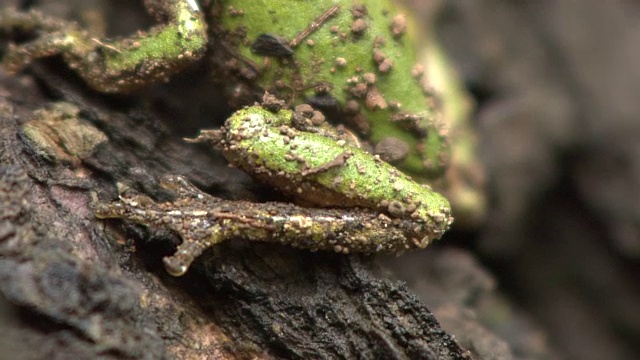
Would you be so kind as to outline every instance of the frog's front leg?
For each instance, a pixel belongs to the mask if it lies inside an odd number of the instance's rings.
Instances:
[[[36,36],[35,40],[22,44],[10,46],[3,60],[4,67],[11,72],[18,72],[35,59],[59,54],[91,87],[100,92],[115,93],[128,92],[150,83],[166,79],[200,58],[204,53],[207,41],[206,26],[202,15],[193,0],[146,0],[145,4],[156,17],[166,19],[166,23],[126,39],[116,41],[98,40],[78,28],[76,24],[49,18],[35,11],[21,12],[11,9],[3,9],[0,13],[0,33],[25,32]]]

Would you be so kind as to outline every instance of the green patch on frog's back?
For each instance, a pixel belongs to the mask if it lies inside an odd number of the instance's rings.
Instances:
[[[236,34],[237,53],[260,66],[261,72],[257,80],[261,87],[281,96],[293,96],[289,92],[294,90],[296,102],[303,102],[315,96],[316,84],[326,84],[330,86],[329,95],[344,106],[348,99],[354,99],[360,103],[360,113],[370,124],[369,140],[375,144],[388,137],[402,139],[411,149],[404,160],[398,164],[402,169],[421,178],[428,172],[430,178],[434,173],[441,174],[444,164],[436,159],[443,157],[439,153],[447,149],[441,144],[446,141],[439,130],[437,111],[421,83],[413,73],[417,60],[414,32],[416,28],[410,18],[406,17],[407,29],[405,35],[395,36],[390,28],[394,17],[398,12],[398,5],[390,1],[377,1],[365,2],[366,13],[360,17],[366,25],[366,29],[357,34],[352,31],[352,26],[357,19],[353,12],[354,6],[361,6],[351,1],[320,0],[314,1],[278,2],[262,0],[239,5],[234,1],[223,2],[220,18],[221,25],[231,34]],[[252,51],[252,45],[261,35],[270,34],[291,41],[325,12],[338,5],[340,9],[293,49],[292,57],[271,57],[266,66],[264,54],[257,54]],[[393,120],[393,114],[406,113],[421,118],[414,127]],[[368,89],[360,93],[353,88],[364,82],[363,74],[375,74],[375,84],[368,84]],[[392,66],[383,72],[374,52],[384,57]],[[370,99],[373,95],[378,96],[377,100]],[[284,90],[280,84],[286,84]]]

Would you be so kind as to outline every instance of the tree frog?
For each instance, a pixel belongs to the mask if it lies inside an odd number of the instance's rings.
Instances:
[[[258,179],[319,208],[279,203],[252,203],[222,200],[201,192],[180,176],[167,177],[162,184],[177,193],[178,199],[171,203],[158,203],[140,194],[122,194],[119,201],[111,203],[98,202],[94,208],[99,218],[122,218],[143,224],[166,227],[181,234],[183,241],[175,255],[165,258],[166,269],[173,275],[184,275],[193,260],[206,248],[227,239],[241,237],[253,240],[274,241],[312,250],[329,249],[343,253],[354,252],[399,251],[413,247],[424,247],[445,232],[453,220],[448,200],[425,184],[421,185],[381,158],[403,164],[409,172],[418,173],[430,164],[432,174],[441,171],[441,150],[447,147],[446,133],[438,123],[429,92],[419,81],[421,68],[413,65],[414,51],[405,37],[408,20],[402,15],[392,14],[393,5],[385,0],[365,2],[337,1],[302,2],[294,7],[299,17],[292,19],[283,18],[290,3],[262,1],[245,2],[242,9],[230,1],[214,2],[207,11],[218,22],[207,27],[204,14],[194,0],[145,0],[150,12],[166,23],[126,39],[110,42],[92,38],[74,25],[50,19],[34,12],[3,11],[0,15],[0,32],[19,30],[40,34],[35,40],[9,48],[2,61],[9,71],[17,71],[36,58],[59,54],[94,90],[111,93],[130,92],[149,83],[165,79],[203,57],[210,36],[216,37],[219,52],[228,56],[223,69],[255,87],[272,91],[287,102],[266,96],[263,104],[246,107],[231,115],[220,130],[202,132],[195,142],[209,142],[222,149],[226,158]],[[414,149],[392,159],[383,150],[374,155],[356,146],[350,137],[327,124],[324,117],[346,119],[378,146],[390,142],[404,128],[414,133],[407,138]],[[310,105],[290,109],[301,98]],[[290,20],[294,25],[282,26]]]

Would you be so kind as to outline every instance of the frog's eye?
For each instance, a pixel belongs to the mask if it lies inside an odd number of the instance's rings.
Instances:
[[[262,34],[251,44],[251,51],[256,54],[261,56],[280,57],[288,57],[294,54],[294,50],[290,47],[289,42],[286,38],[277,35],[271,34]]]

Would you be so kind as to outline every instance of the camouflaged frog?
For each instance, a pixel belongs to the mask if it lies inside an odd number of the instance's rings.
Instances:
[[[279,242],[313,250],[330,249],[340,252],[400,251],[413,247],[423,247],[446,231],[452,221],[449,201],[426,185],[420,185],[383,160],[389,161],[424,179],[441,175],[446,167],[448,143],[446,127],[440,121],[436,99],[421,79],[425,70],[416,62],[416,49],[406,34],[415,31],[409,18],[396,12],[396,4],[382,0],[357,3],[350,1],[283,2],[263,1],[246,2],[214,1],[205,12],[216,23],[206,24],[205,14],[194,0],[145,0],[145,7],[164,24],[118,41],[96,40],[74,24],[50,19],[35,12],[3,11],[0,15],[0,31],[7,33],[17,30],[37,35],[32,41],[9,47],[2,61],[8,71],[17,72],[36,58],[59,55],[97,92],[125,93],[154,82],[163,81],[202,58],[211,35],[217,39],[216,49],[227,55],[223,70],[257,89],[268,91],[292,106],[302,102],[312,106],[296,112],[280,107],[252,106],[234,113],[220,131],[204,131],[196,141],[211,142],[222,150],[228,160],[259,179],[316,206],[347,208],[339,210],[308,208],[285,204],[254,204],[221,200],[200,192],[180,177],[169,177],[163,184],[179,194],[177,202],[158,204],[142,195],[123,194],[118,202],[96,204],[96,215],[101,218],[118,217],[145,224],[169,227],[180,234],[184,241],[175,255],[164,259],[168,270],[175,275],[183,274],[193,260],[208,246],[233,237]],[[323,118],[341,119],[355,130],[377,154],[362,151],[350,138],[327,125]],[[384,148],[400,148],[404,151],[388,151]]]

